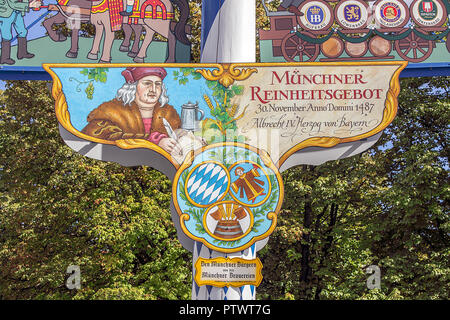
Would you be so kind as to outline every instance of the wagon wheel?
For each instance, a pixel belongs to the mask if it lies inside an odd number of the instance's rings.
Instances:
[[[433,41],[423,39],[418,36],[412,31],[406,38],[399,40],[395,40],[395,48],[400,57],[407,61],[414,62],[420,62],[425,60],[432,54],[433,48]]]
[[[282,39],[281,49],[284,57],[288,62],[310,62],[314,61],[318,56],[320,52],[319,45],[317,44],[310,43],[302,39],[295,34],[289,34]],[[314,37],[311,33],[303,32],[302,34],[308,35],[310,37]]]

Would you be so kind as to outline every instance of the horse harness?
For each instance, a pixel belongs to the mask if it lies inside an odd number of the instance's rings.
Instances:
[[[158,0],[146,0],[141,4],[141,0],[135,0],[134,2],[132,15],[128,18],[128,24],[139,24],[139,19],[153,19],[170,20],[174,19],[174,12],[168,12],[166,6],[162,1]],[[151,8],[151,11],[146,9]]]
[[[170,20],[174,19],[174,12],[168,12],[166,6],[161,0],[146,0],[141,4],[141,0],[135,0],[134,2],[132,15],[128,19],[128,24],[143,24],[139,19],[153,19]],[[111,31],[120,31],[123,21],[123,17],[118,13],[123,11],[123,4],[122,0],[102,0],[101,2],[92,6],[90,12],[94,14],[102,13],[108,11],[111,25]],[[57,7],[62,6],[66,6],[70,0],[57,0]],[[63,11],[59,8],[60,11]]]
[[[111,27],[111,31],[119,31],[122,26],[123,18],[120,14],[121,11],[123,11],[123,0],[103,0],[98,4],[92,5],[91,10],[91,14],[95,14],[102,13],[108,10]]]

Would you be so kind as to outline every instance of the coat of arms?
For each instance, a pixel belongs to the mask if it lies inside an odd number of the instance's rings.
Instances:
[[[175,176],[173,187],[173,200],[177,211],[180,217],[180,224],[183,230],[190,238],[202,242],[211,249],[228,252],[240,251],[252,245],[255,241],[260,240],[270,235],[276,224],[277,218],[277,213],[280,209],[283,197],[283,186],[280,174],[270,158],[266,153],[248,145],[240,143],[221,143],[204,147],[187,157]]]

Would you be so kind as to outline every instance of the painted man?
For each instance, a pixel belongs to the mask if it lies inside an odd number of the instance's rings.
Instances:
[[[257,179],[260,175],[258,171],[259,168],[254,164],[252,169],[246,172],[244,170],[240,165],[234,171],[235,175],[239,177],[231,186],[233,190],[236,194],[239,193],[239,198],[244,199],[244,194],[248,202],[249,201],[254,203],[256,198],[261,195],[265,195],[264,190],[261,186],[264,186],[264,181]]]
[[[288,11],[295,14],[299,16],[303,14],[298,10],[299,5],[306,0],[283,0],[280,5],[277,9],[279,11]]]
[[[134,0],[125,0],[124,3],[124,10],[119,13],[123,16],[131,16],[133,13]]]
[[[34,57],[34,54],[29,53],[27,50],[27,42],[26,38],[27,34],[27,30],[24,23],[24,15],[28,12],[30,8],[37,8],[41,6],[41,0],[34,0],[30,1],[26,0],[21,1],[17,0],[0,0],[0,31],[2,39],[1,44],[1,48],[0,63],[12,65],[16,62],[10,57],[11,52],[12,28],[14,28],[17,34],[17,59],[29,59]]]
[[[116,98],[102,104],[97,108],[90,112],[87,118],[88,124],[81,132],[96,138],[108,140],[131,139],[146,139],[170,153],[175,152],[181,152],[181,148],[177,141],[170,137],[163,122],[164,118],[170,125],[171,129],[176,130],[181,127],[181,120],[174,107],[168,104],[169,100],[163,81],[167,74],[166,69],[159,67],[128,67],[122,73],[125,79],[123,86],[117,91]]]

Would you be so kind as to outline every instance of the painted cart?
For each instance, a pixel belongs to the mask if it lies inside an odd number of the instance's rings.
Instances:
[[[259,30],[260,40],[272,40],[272,57],[281,57],[290,62],[311,62],[316,60],[325,61],[383,60],[395,58],[391,51],[395,50],[400,58],[410,62],[422,62],[429,58],[438,42],[444,41],[449,31],[448,20],[449,4],[447,0],[413,0],[409,6],[404,0],[377,0],[371,7],[368,1],[356,0],[323,0],[303,1],[295,12],[289,11],[269,11],[265,3],[261,0],[263,6],[270,21],[271,30]],[[447,51],[450,52],[450,41],[447,37]]]

